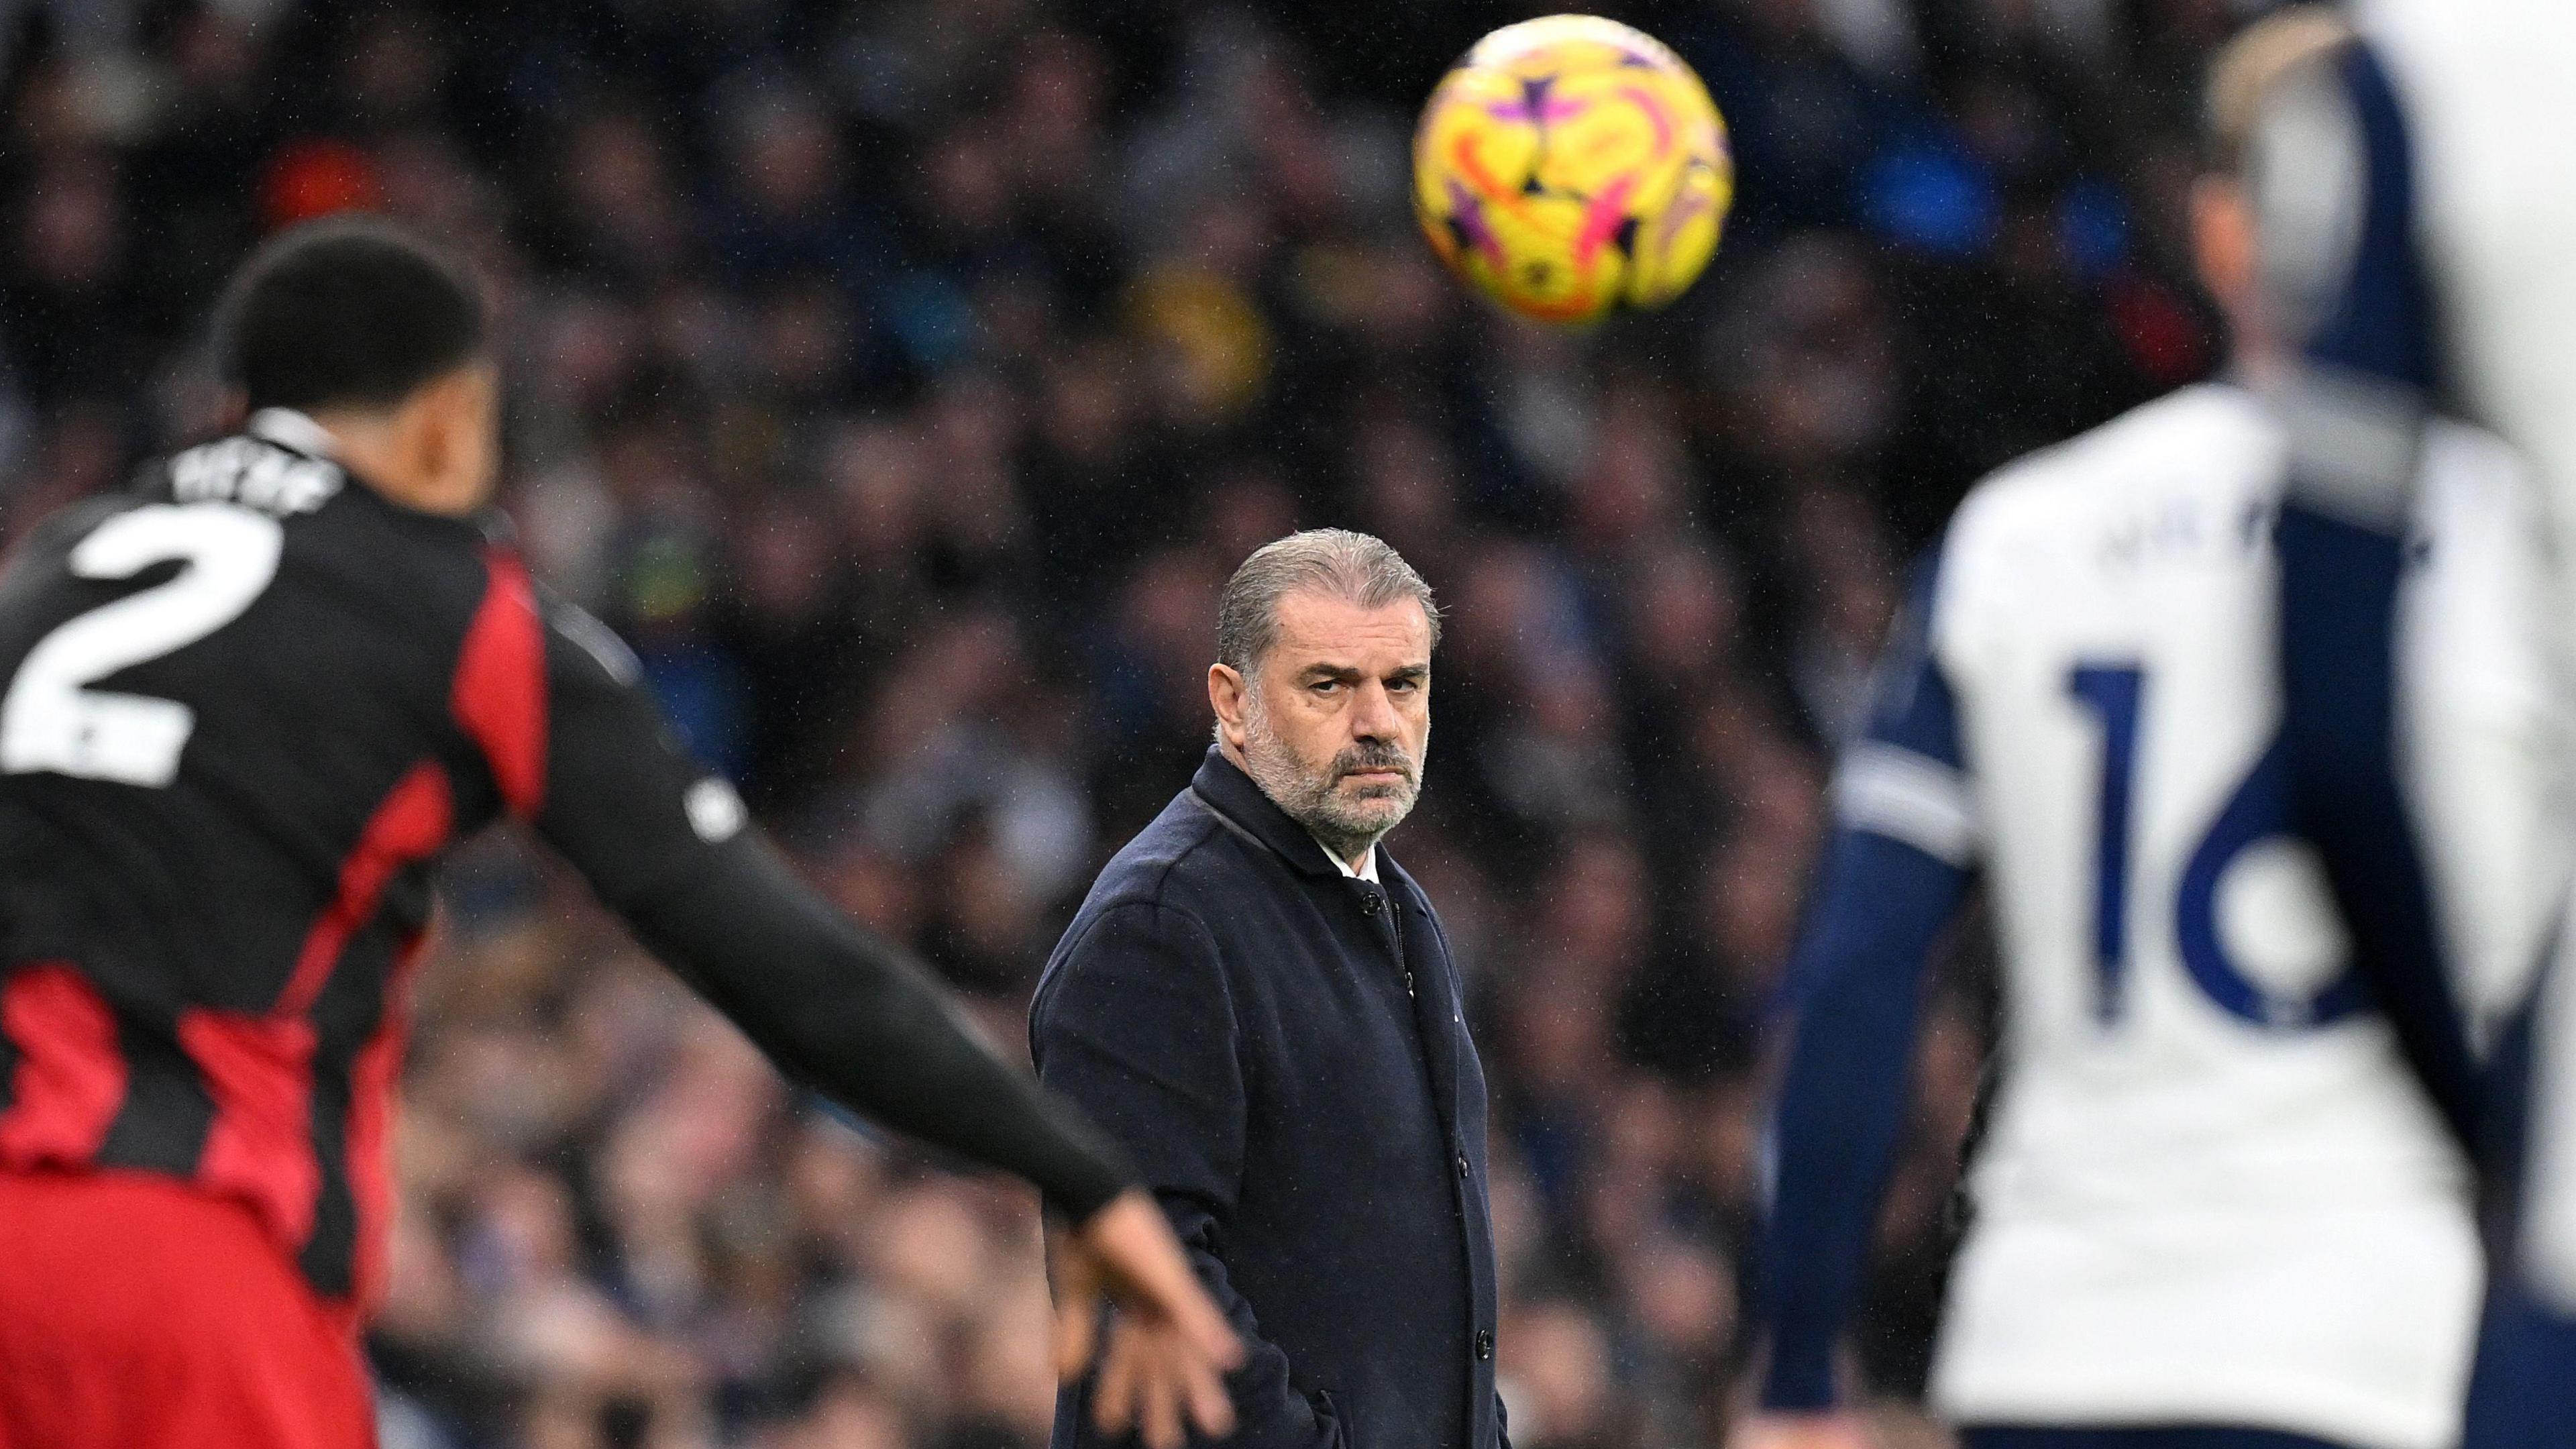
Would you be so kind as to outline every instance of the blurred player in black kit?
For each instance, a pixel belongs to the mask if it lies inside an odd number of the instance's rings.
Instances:
[[[149,467],[130,492],[80,503],[36,525],[0,577],[0,1246],[0,1449],[354,1449],[374,1443],[372,1399],[356,1335],[383,1279],[389,1102],[402,1051],[405,981],[432,911],[431,872],[447,846],[506,814],[528,822],[653,949],[793,1077],[884,1123],[1029,1180],[1073,1223],[1059,1267],[1059,1365],[1070,1374],[1090,1358],[1103,1288],[1119,1299],[1102,1369],[1126,1387],[1106,1406],[1159,1446],[1232,1427],[1220,1376],[1240,1351],[1151,1204],[1097,1136],[979,1042],[920,969],[828,908],[748,827],[738,797],[674,746],[616,637],[535,587],[513,549],[480,521],[496,479],[498,382],[479,288],[451,262],[398,229],[363,219],[320,222],[280,236],[245,264],[217,314],[217,362],[249,414],[245,431]]]

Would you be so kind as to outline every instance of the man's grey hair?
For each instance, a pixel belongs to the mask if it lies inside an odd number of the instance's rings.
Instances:
[[[1217,632],[1217,660],[1252,680],[1259,663],[1276,641],[1279,602],[1291,593],[1312,590],[1373,610],[1408,598],[1420,604],[1429,623],[1432,645],[1438,645],[1442,616],[1427,582],[1389,545],[1372,535],[1341,529],[1315,529],[1291,534],[1258,548],[1237,569],[1221,594]]]

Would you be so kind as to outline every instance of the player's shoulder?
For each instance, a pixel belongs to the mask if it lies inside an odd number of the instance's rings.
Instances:
[[[1203,922],[1220,911],[1231,866],[1224,848],[1230,838],[1211,812],[1186,791],[1176,796],[1155,819],[1116,852],[1097,877],[1078,914],[1084,916],[1137,908],[1178,913]]]
[[[2427,425],[2423,434],[2421,478],[2426,506],[2430,509],[2501,514],[2519,513],[2534,502],[2533,482],[2524,458],[2508,441],[2483,428],[2450,418],[2436,418]]]
[[[1152,941],[1164,949],[1151,954],[1158,960],[1188,960],[1207,970],[1223,969],[1212,921],[1223,920],[1221,893],[1212,889],[1210,856],[1223,851],[1225,832],[1185,791],[1113,856],[1096,878],[1044,968],[1031,1016],[1041,1032],[1070,983],[1123,969],[1141,941]]]
[[[2520,627],[2545,635],[2559,632],[2542,601],[2540,583],[2551,571],[2551,535],[2540,490],[2521,453],[2498,436],[2466,423],[2437,418],[2424,428],[2411,526],[2423,583],[2441,609],[2463,608],[2486,620],[2485,629],[2500,628],[2499,620],[2519,620]],[[2498,607],[2509,611],[2499,617],[2488,612]]]
[[[2061,443],[2038,450],[1991,473],[1971,488],[1952,519],[1951,548],[1972,547],[1991,539],[2071,527],[2095,521],[2108,511],[2129,511],[2173,491],[2244,486],[2269,474],[2282,446],[2280,430],[2250,393],[2226,383],[2203,383],[2170,393]]]

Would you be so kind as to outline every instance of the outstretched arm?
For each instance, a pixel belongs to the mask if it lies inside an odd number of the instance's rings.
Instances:
[[[653,951],[738,1026],[790,1077],[881,1123],[1038,1184],[1051,1203],[1078,1219],[1097,1211],[1128,1184],[1128,1171],[1107,1143],[986,1046],[923,968],[888,942],[861,930],[798,878],[752,827],[731,788],[698,768],[668,737],[650,698],[612,674],[618,663],[550,629],[546,777],[534,824]]]

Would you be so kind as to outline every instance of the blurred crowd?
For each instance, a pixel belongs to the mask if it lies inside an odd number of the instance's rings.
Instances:
[[[545,577],[630,639],[673,723],[847,909],[935,963],[1015,1051],[1034,974],[1097,864],[1184,783],[1205,741],[1215,591],[1250,548],[1302,525],[1378,532],[1422,569],[1449,608],[1424,806],[1388,843],[1442,907],[1466,968],[1495,1099],[1494,1196],[1505,1274],[1502,1380],[1521,1449],[1688,1449],[1717,1442],[1754,1347],[1742,1341],[1773,995],[1825,814],[1823,788],[1916,555],[1979,472],[2212,369],[2219,340],[2180,262],[2199,63],[2250,8],[2220,0],[1644,0],[1607,9],[1664,37],[1700,70],[1729,120],[1741,190],[1718,265],[1673,311],[1567,336],[1514,325],[1461,293],[1413,235],[1405,181],[1410,110],[1468,41],[1530,10],[1502,3],[1230,5],[1183,0],[592,0],[305,5],[295,0],[0,0],[0,524],[10,531],[214,423],[200,319],[224,272],[267,231],[344,206],[403,216],[472,257],[499,299],[510,378],[507,508]],[[374,1338],[391,1449],[1018,1449],[1043,1442],[1052,1397],[1038,1216],[1015,1187],[950,1171],[791,1092],[522,839],[503,833],[460,859],[414,1018],[392,1301]],[[1988,1025],[1985,949],[1968,931],[1941,972],[1855,1360],[1897,1443],[1940,1442],[1901,1406],[1920,1387]]]

